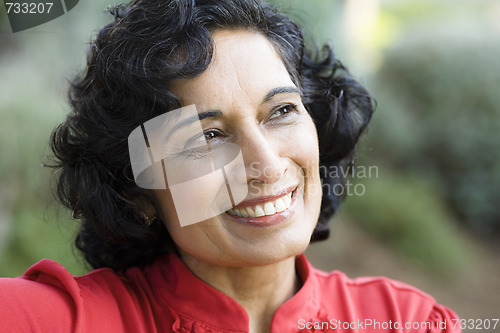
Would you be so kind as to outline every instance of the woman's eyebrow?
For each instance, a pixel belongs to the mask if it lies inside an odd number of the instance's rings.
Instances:
[[[193,116],[185,119],[177,123],[171,128],[171,132],[173,132],[183,127],[185,127],[197,121],[200,121],[207,118],[216,118],[222,116],[222,112],[218,110],[209,110],[198,114],[197,116]]]
[[[267,102],[276,95],[278,94],[285,93],[296,93],[301,94],[301,92],[297,87],[293,86],[286,86],[282,87],[279,87],[275,88],[268,92],[268,93],[263,100],[263,102]]]

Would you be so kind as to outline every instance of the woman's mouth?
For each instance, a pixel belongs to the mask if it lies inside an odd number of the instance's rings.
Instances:
[[[255,200],[246,201],[225,212],[230,216],[237,221],[248,225],[263,226],[269,226],[280,223],[293,214],[295,208],[297,192],[297,187],[284,191],[285,193],[278,197],[274,196],[267,199],[263,198]]]
[[[256,205],[252,207],[232,208],[226,212],[231,215],[235,215],[241,217],[258,217],[267,216],[284,211],[290,207],[292,200],[292,191],[274,201],[268,202],[261,204]]]

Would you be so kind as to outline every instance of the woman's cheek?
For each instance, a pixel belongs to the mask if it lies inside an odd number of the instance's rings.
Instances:
[[[283,151],[288,152],[285,156],[292,159],[304,169],[309,170],[310,168],[319,169],[319,148],[316,129],[311,119],[310,121],[303,121],[287,132],[287,136],[283,141],[284,144]]]

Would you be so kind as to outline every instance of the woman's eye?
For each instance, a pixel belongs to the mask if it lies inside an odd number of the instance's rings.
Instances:
[[[275,110],[271,115],[269,119],[273,119],[286,116],[293,112],[294,112],[297,110],[297,106],[292,104],[286,104],[288,105],[284,105]]]
[[[202,133],[200,133],[187,141],[182,152],[179,154],[182,156],[197,159],[201,158],[205,156],[213,149],[217,147],[219,138],[220,140],[223,136],[223,133],[217,130],[207,130]]]
[[[220,132],[216,130],[207,130],[201,133],[200,133],[188,140],[185,146],[186,147],[204,145],[204,144],[214,140],[221,136]]]
[[[201,149],[203,150],[208,144],[212,144],[216,143],[218,139],[219,139],[224,135],[219,131],[214,129],[210,129],[198,134],[187,141],[184,146],[184,150]]]
[[[209,130],[204,132],[204,137],[207,142],[208,142],[215,139],[220,136],[220,133],[217,131],[213,130]]]

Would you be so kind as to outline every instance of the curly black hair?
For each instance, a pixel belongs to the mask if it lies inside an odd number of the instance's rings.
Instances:
[[[57,195],[63,204],[73,212],[73,217],[82,221],[75,243],[93,268],[106,267],[121,271],[133,266],[143,266],[162,253],[176,251],[174,244],[162,221],[157,221],[150,226],[144,225],[137,202],[154,203],[148,191],[140,188],[133,181],[127,139],[132,130],[149,119],[181,107],[179,100],[168,88],[168,83],[175,79],[196,77],[208,67],[212,59],[214,44],[211,33],[218,29],[241,28],[259,32],[268,38],[282,59],[293,81],[302,91],[304,104],[316,124],[319,139],[321,171],[350,165],[359,138],[369,122],[374,109],[372,98],[366,90],[350,76],[347,70],[335,57],[330,47],[326,46],[319,50],[306,48],[301,28],[273,6],[260,0],[135,0],[128,4],[111,7],[109,11],[115,20],[102,28],[91,44],[85,71],[72,81],[69,91],[71,111],[66,120],[53,131],[50,142],[57,170]],[[310,241],[324,240],[329,236],[328,220],[337,210],[343,198],[330,191],[324,191],[320,216]],[[323,171],[321,176],[324,187],[331,188],[337,184],[343,184],[344,180]]]

